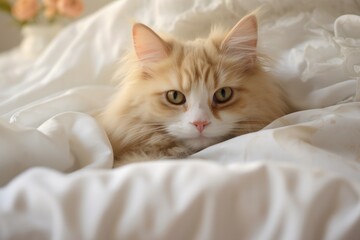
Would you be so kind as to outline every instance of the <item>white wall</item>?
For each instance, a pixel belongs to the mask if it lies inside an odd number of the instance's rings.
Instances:
[[[2,12],[0,12],[0,52],[2,52],[10,49],[16,46],[20,43],[21,39],[20,29],[19,28],[6,13]],[[82,16],[85,16],[97,10],[101,7],[112,1],[110,0],[83,0],[85,5],[85,10]]]

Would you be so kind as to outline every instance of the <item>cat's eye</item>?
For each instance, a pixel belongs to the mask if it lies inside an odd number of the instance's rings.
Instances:
[[[233,94],[233,92],[232,88],[228,87],[223,87],[225,88],[221,88],[216,91],[213,98],[213,101],[218,104],[222,104],[225,103],[230,100]]]
[[[171,90],[167,92],[166,93],[166,100],[175,105],[181,105],[185,103],[186,101],[186,99],[183,93],[180,92],[175,90]]]

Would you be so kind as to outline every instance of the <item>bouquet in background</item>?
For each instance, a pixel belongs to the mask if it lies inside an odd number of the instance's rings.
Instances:
[[[34,24],[41,25],[50,24],[63,21],[67,19],[72,19],[78,17],[82,13],[84,6],[82,0],[0,0],[0,9],[7,13],[18,23],[22,26],[30,24]]]
[[[13,20],[20,26],[22,39],[18,49],[19,49],[23,56],[28,57],[37,57],[48,45],[52,40],[61,30],[65,26],[67,22],[79,16],[83,12],[84,6],[82,0],[0,0],[0,11],[8,13]]]

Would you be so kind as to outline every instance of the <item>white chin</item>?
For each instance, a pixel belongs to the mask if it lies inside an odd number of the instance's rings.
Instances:
[[[218,142],[219,142],[219,139],[215,138],[199,137],[197,138],[193,138],[183,139],[183,142],[189,147],[197,151],[205,148]]]

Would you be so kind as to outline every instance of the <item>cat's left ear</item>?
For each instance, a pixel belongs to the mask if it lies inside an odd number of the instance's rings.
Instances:
[[[223,52],[230,57],[241,60],[250,60],[252,64],[256,58],[256,51],[258,36],[257,18],[253,13],[242,18],[231,30],[226,36],[222,42],[220,47]]]
[[[133,35],[133,43],[135,50],[138,59],[144,63],[152,63],[160,61],[168,56],[169,49],[165,41],[161,38],[151,29],[145,25],[140,23],[136,23],[133,27],[132,33]]]

